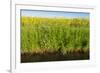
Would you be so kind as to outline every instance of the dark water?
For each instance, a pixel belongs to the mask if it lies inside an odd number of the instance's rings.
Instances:
[[[74,60],[89,60],[89,52],[75,52],[64,54],[57,52],[46,52],[44,53],[21,53],[21,63],[35,62],[40,62],[53,61],[61,61]]]

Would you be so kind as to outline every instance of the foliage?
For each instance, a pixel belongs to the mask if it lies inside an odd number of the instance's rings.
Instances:
[[[83,50],[84,52],[89,50],[89,38],[90,40],[89,35],[89,19],[85,18],[72,18],[74,19],[68,18],[50,18],[34,17],[23,17],[25,16],[21,17],[21,52],[30,52],[34,53],[38,52],[42,53],[46,51],[52,52],[55,51],[59,51],[63,53],[64,54],[68,53],[66,52],[71,52],[76,51],[76,52],[80,50]]]

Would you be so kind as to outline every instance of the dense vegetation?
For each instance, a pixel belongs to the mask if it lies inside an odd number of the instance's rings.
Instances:
[[[78,52],[82,51],[83,52],[88,52],[89,50],[89,38],[90,40],[89,35],[89,19],[87,18],[72,18],[74,19],[68,18],[50,18],[34,17],[27,17],[23,16],[22,18],[21,16],[21,53],[42,53],[40,54],[47,52],[59,52],[63,54],[63,55],[69,53]]]

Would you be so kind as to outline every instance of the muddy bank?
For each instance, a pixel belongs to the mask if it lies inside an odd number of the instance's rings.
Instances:
[[[60,52],[45,52],[43,53],[21,53],[21,63],[34,62],[40,62],[53,61],[61,61],[74,60],[88,60],[89,58],[89,52],[73,52],[65,54],[63,54]]]

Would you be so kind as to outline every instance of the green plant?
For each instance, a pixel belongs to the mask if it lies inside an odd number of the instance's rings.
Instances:
[[[89,38],[90,40],[89,35],[89,19],[76,18],[72,19],[64,18],[49,18],[33,17],[21,17],[21,52],[23,53],[27,52],[34,53],[38,52],[42,53],[46,51],[54,52],[55,51],[59,51],[63,53],[64,54],[68,53],[69,52],[77,51],[81,50],[84,51],[88,51],[89,49]]]

